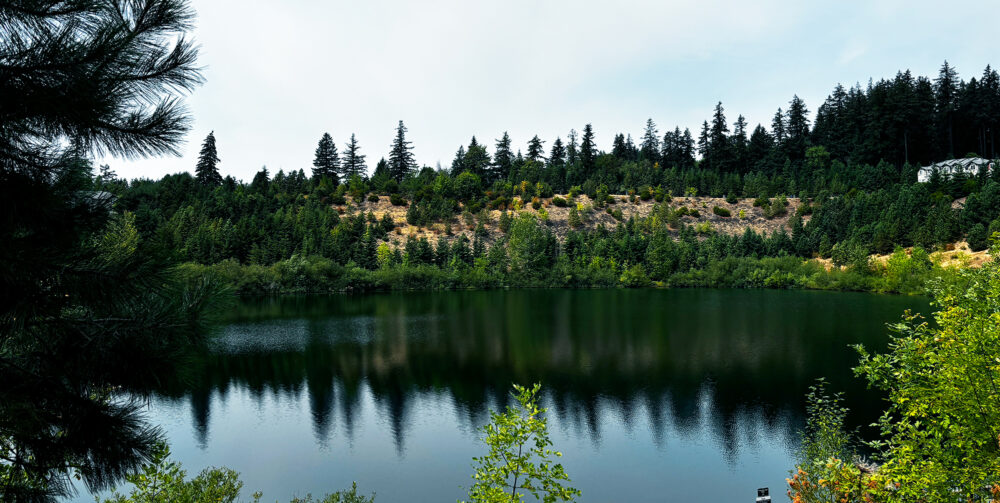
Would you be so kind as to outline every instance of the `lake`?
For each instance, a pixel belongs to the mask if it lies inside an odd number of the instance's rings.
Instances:
[[[174,456],[192,476],[206,466],[226,466],[241,472],[245,495],[261,489],[265,501],[286,501],[294,495],[319,495],[357,483],[362,492],[377,492],[376,502],[457,501],[471,484],[471,458],[484,452],[477,429],[489,419],[488,411],[509,405],[510,384],[542,382],[552,441],[564,453],[563,464],[585,502],[753,501],[758,487],[770,487],[775,501],[786,501],[784,480],[793,464],[807,387],[823,375],[833,390],[847,393],[852,425],[867,425],[879,415],[880,397],[851,375],[856,353],[847,345],[859,343],[881,350],[887,341],[886,323],[896,321],[905,309],[928,313],[927,299],[852,293],[758,290],[646,290],[532,290],[291,297],[240,302],[208,351],[193,362],[184,385],[167,386],[150,401],[147,418],[164,429]],[[74,501],[94,501],[85,492]]]

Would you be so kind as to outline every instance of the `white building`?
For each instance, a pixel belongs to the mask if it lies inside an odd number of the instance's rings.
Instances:
[[[954,159],[943,161],[921,168],[918,173],[918,182],[926,182],[930,181],[932,175],[935,171],[943,178],[949,178],[954,175],[958,174],[970,177],[978,176],[982,169],[986,169],[987,173],[991,172],[994,167],[993,161],[976,157],[974,158],[968,158]]]

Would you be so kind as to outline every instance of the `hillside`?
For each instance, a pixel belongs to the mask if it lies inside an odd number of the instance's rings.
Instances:
[[[789,203],[785,214],[767,218],[763,207],[755,207],[751,198],[738,199],[736,203],[728,203],[725,198],[703,197],[676,197],[667,204],[674,210],[687,207],[689,214],[680,218],[681,223],[693,226],[708,223],[715,232],[731,235],[739,235],[749,228],[760,234],[770,234],[782,228],[790,232],[788,221],[800,204],[799,198],[788,198]],[[341,215],[350,216],[371,212],[378,220],[388,213],[396,226],[386,241],[393,246],[401,246],[409,238],[414,239],[425,238],[433,243],[441,239],[450,240],[465,235],[471,242],[476,225],[481,221],[489,234],[488,240],[493,243],[500,234],[499,221],[502,212],[498,210],[488,210],[489,219],[483,219],[482,213],[477,215],[465,213],[456,216],[452,222],[436,222],[428,226],[417,226],[409,224],[406,219],[407,206],[393,206],[387,196],[380,196],[377,202],[363,200],[359,203],[348,196],[348,204],[333,206]],[[575,199],[583,222],[579,230],[594,230],[601,226],[612,230],[620,222],[610,213],[620,209],[622,223],[632,217],[648,217],[657,203],[651,199],[646,201],[620,194],[610,196],[617,202],[598,209],[587,195],[580,194]],[[571,229],[569,222],[570,208],[557,206],[552,202],[555,197],[568,198],[567,194],[557,194],[553,198],[540,198],[541,208],[536,211],[530,204],[515,212],[525,212],[539,216],[543,211],[547,214],[546,225],[561,241]],[[730,211],[730,217],[721,216],[712,212],[715,206]],[[802,221],[806,223],[811,216],[805,215]],[[697,214],[692,216],[692,210],[697,210]],[[450,223],[451,234],[447,233]]]

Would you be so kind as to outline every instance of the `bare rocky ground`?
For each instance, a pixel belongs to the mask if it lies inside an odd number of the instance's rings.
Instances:
[[[723,198],[701,197],[676,197],[668,204],[673,208],[686,207],[690,210],[698,210],[698,216],[681,216],[681,222],[692,225],[708,222],[714,231],[731,235],[742,234],[747,227],[763,234],[769,234],[783,228],[789,232],[788,222],[801,202],[796,198],[789,198],[787,214],[767,219],[762,208],[753,206],[753,199],[742,199],[731,205]],[[450,222],[451,236],[447,231],[448,223],[438,222],[421,228],[406,223],[406,206],[392,206],[387,196],[380,196],[378,202],[363,201],[359,204],[349,198],[348,204],[335,207],[343,215],[354,215],[360,212],[371,212],[380,220],[387,212],[397,225],[387,240],[392,246],[401,246],[408,239],[426,238],[434,244],[440,239],[450,240],[465,235],[471,242],[478,216],[470,223],[460,213]],[[604,209],[594,207],[593,202],[585,195],[578,195],[575,200],[578,205],[591,210],[580,212],[583,219],[583,229],[596,229],[600,224],[611,230],[620,222]],[[570,207],[557,207],[552,202],[552,198],[542,198],[541,206],[549,216],[545,224],[561,241],[570,229],[568,222]],[[613,210],[621,210],[623,222],[634,216],[638,218],[648,216],[656,203],[652,200],[630,202],[627,195],[613,195],[616,204],[607,206]],[[493,209],[489,214],[489,221],[483,223],[493,242],[500,234],[498,223],[501,212]],[[731,217],[723,217],[712,213],[715,206],[727,209],[731,212]],[[539,211],[527,204],[519,211],[538,215]],[[566,200],[568,195],[558,195]]]

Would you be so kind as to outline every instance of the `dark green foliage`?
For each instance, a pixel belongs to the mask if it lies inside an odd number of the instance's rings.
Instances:
[[[222,184],[222,179],[217,166],[220,160],[217,154],[216,140],[215,140],[214,131],[209,133],[203,143],[195,170],[198,181],[204,185],[209,186],[216,186]]]
[[[411,142],[407,141],[405,135],[407,131],[401,119],[398,124],[395,138],[391,147],[389,158],[387,164],[388,176],[400,184],[406,176],[411,174],[416,171],[417,164],[413,155]]]
[[[712,210],[714,214],[724,218],[728,218],[731,217],[731,210],[717,206],[713,206]]]
[[[318,143],[315,153],[313,164],[313,177],[319,179],[325,177],[331,180],[334,186],[338,184],[343,174],[338,152],[332,138],[328,133],[324,133]]]
[[[0,370],[0,501],[53,501],[70,493],[69,476],[76,476],[88,490],[105,490],[150,457],[160,432],[142,420],[141,411],[151,386],[173,378],[184,351],[203,340],[206,314],[218,297],[210,283],[182,281],[173,274],[166,256],[146,239],[142,227],[157,217],[110,211],[115,196],[94,190],[89,155],[106,153],[129,159],[174,152],[190,123],[174,93],[191,90],[201,79],[195,65],[196,51],[184,35],[194,18],[186,2],[173,0],[141,2],[4,2],[0,7],[0,170]],[[213,134],[203,146],[198,179],[186,174],[163,183],[182,200],[180,193],[203,194],[220,184]],[[98,187],[115,186],[103,174]]]
[[[367,166],[365,163],[365,155],[360,153],[360,147],[357,142],[355,135],[352,133],[351,138],[344,153],[344,157],[342,167],[342,178],[346,180],[354,176],[358,176],[362,178],[366,177],[367,173]]]

